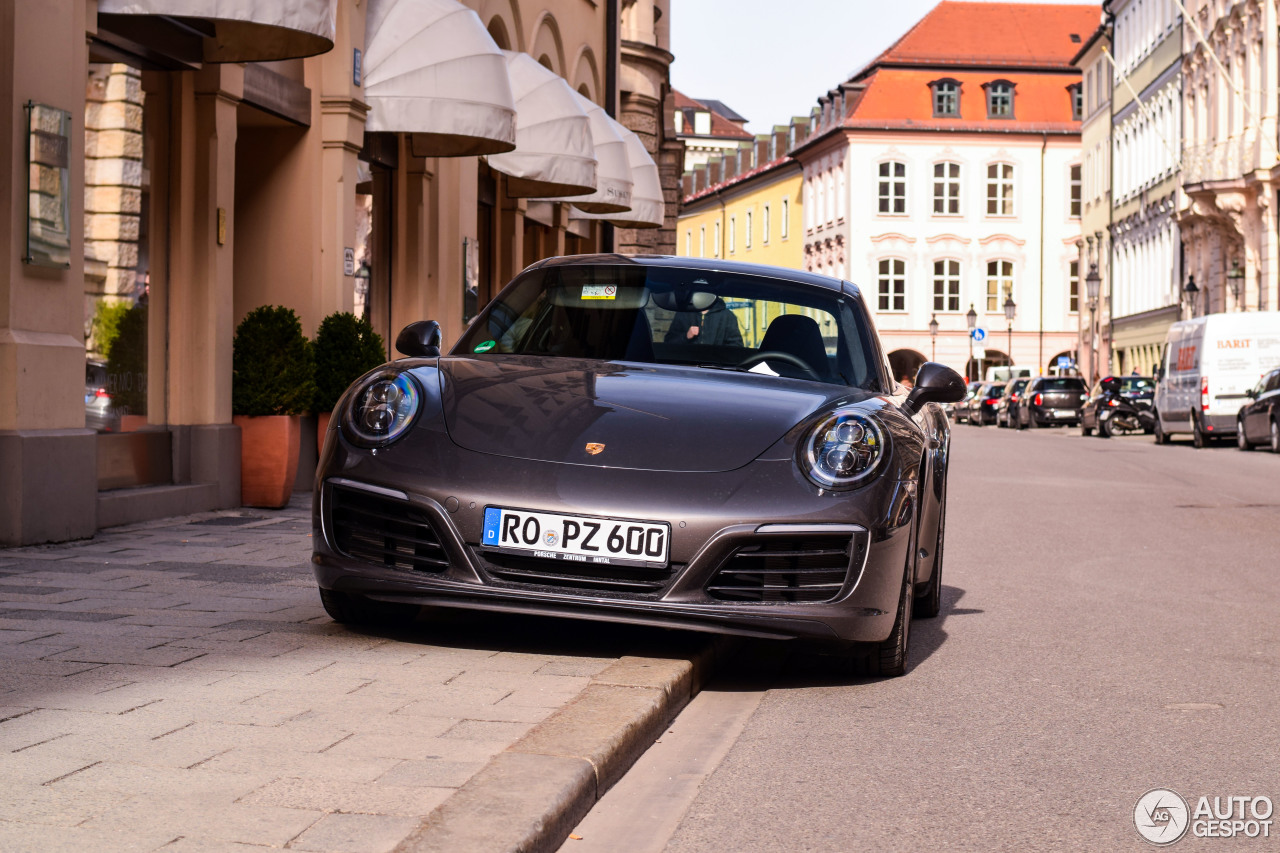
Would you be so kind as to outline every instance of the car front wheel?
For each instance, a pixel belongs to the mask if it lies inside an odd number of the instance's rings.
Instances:
[[[1239,419],[1237,423],[1237,446],[1240,451],[1249,451],[1253,449],[1246,435],[1244,425],[1243,419]]]
[[[1161,445],[1168,444],[1170,440],[1170,436],[1164,432],[1159,414],[1157,411],[1155,414],[1155,422],[1153,428],[1153,432],[1154,440],[1157,445]]]
[[[943,564],[946,508],[946,487],[945,480],[940,501],[937,537],[934,552],[933,571],[928,585],[924,591],[916,594],[912,612],[913,618],[927,619],[936,617],[940,611],[941,576]]]
[[[1270,441],[1269,441],[1271,452],[1280,454],[1280,425],[1274,417],[1270,420]]]
[[[377,602],[358,596],[327,589],[320,588],[319,592],[323,608],[336,623],[353,625],[388,624],[407,622],[417,608],[389,603]]]
[[[1192,416],[1193,444],[1196,449],[1204,449],[1208,444],[1208,436],[1201,425],[1200,420],[1193,411]]]

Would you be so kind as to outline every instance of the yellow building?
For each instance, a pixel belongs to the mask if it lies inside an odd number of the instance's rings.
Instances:
[[[726,162],[734,176],[713,183],[702,179],[703,166],[692,175],[686,174],[686,191],[677,225],[677,253],[682,256],[715,258],[803,269],[803,220],[800,195],[803,169],[784,154],[765,161],[770,143],[760,140],[755,147],[742,148],[737,158],[746,168],[738,173],[730,157],[722,163],[713,160],[705,169],[709,177],[719,177]],[[752,154],[761,165],[751,167]]]

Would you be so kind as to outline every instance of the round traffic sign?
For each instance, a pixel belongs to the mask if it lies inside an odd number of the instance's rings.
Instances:
[[[975,342],[980,342],[984,340],[987,334],[985,330],[981,328],[975,328],[969,333]]]

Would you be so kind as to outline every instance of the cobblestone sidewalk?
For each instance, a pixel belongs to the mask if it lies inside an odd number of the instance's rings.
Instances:
[[[361,853],[390,850],[486,763],[583,690],[592,676],[614,663],[626,643],[557,642],[539,621],[538,643],[523,641],[506,619],[500,629],[477,614],[375,635],[337,626],[322,612],[309,566],[309,498],[299,496],[287,510],[209,514],[108,530],[89,541],[0,552],[0,851],[194,851],[274,848]]]

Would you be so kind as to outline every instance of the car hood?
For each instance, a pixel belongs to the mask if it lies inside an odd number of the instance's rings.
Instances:
[[[870,396],[858,389],[742,373],[666,365],[640,365],[526,356],[475,358],[461,356],[440,359],[441,402],[449,436],[461,448],[510,458],[617,468],[687,472],[718,472],[736,469],[757,458],[804,418],[841,399]]]

